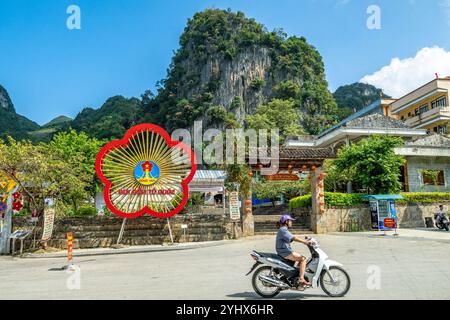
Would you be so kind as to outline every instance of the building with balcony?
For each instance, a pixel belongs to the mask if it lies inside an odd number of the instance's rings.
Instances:
[[[408,127],[416,129],[425,129],[431,132],[442,134],[447,133],[450,128],[450,107],[449,103],[450,77],[445,78],[438,78],[411,92],[390,104],[390,110],[391,116],[404,122]]]
[[[346,119],[337,125],[317,136],[308,136],[288,137],[285,142],[285,146],[289,148],[330,148],[336,152],[342,146],[357,142],[363,139],[374,135],[387,136],[393,136],[400,137],[407,141],[413,140],[427,136],[427,130],[410,128],[403,122],[384,115],[380,112],[370,112],[366,110],[361,118],[352,116]],[[385,109],[379,104],[375,104],[373,109],[378,111]]]

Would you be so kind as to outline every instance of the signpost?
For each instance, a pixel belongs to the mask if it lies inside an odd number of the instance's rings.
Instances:
[[[182,231],[183,229],[183,234],[185,241],[186,242],[187,242],[186,239],[186,230],[188,229],[188,225],[186,224],[182,224],[181,227]]]
[[[12,243],[12,254],[14,257],[15,251],[15,244],[16,240],[20,240],[20,257],[23,253],[23,242],[27,237],[31,235],[32,231],[30,230],[16,230],[10,237],[10,239]]]
[[[33,249],[35,249],[36,245],[36,232],[35,232],[37,224],[39,220],[39,215],[36,209],[35,208],[32,212],[31,217],[31,223],[35,224],[34,225],[33,230]]]
[[[241,217],[240,214],[239,196],[239,192],[237,191],[231,191],[229,197],[229,201],[230,219],[233,221],[239,221]]]
[[[122,222],[121,228],[119,234],[118,239],[116,245],[119,246],[121,241],[122,241],[123,236],[125,228],[126,222],[127,219],[125,217]]]
[[[68,252],[68,263],[69,267],[73,265],[73,234],[72,232],[68,232],[67,235],[67,240],[68,246],[67,244]]]

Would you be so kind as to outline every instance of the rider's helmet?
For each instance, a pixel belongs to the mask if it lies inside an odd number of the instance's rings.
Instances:
[[[279,221],[281,225],[285,224],[288,221],[295,221],[296,219],[292,217],[292,216],[288,214],[284,214],[280,219],[280,221]]]

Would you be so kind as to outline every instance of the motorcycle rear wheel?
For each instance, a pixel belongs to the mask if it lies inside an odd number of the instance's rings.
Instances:
[[[257,278],[261,275],[267,276],[273,273],[272,268],[267,266],[265,266],[256,270],[253,275],[252,280],[252,285],[255,292],[260,296],[267,299],[276,297],[281,291],[281,288],[279,288],[275,286],[265,284],[265,283]],[[267,288],[267,291],[264,290]]]
[[[324,270],[320,277],[320,284],[322,289],[328,296],[333,297],[343,297],[347,294],[349,290],[351,285],[351,281],[349,276],[347,272],[343,268],[334,266],[330,267],[329,271],[337,281],[336,285],[333,283],[331,278],[328,273]],[[338,291],[333,291],[332,289],[336,289]],[[344,284],[341,286],[341,282]],[[339,288],[337,287],[339,284]]]

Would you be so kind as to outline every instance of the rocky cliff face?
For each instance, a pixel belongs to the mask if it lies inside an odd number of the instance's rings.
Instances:
[[[269,55],[269,50],[266,48],[249,48],[240,53],[232,60],[224,59],[223,55],[219,54],[215,54],[211,56],[206,60],[204,65],[199,67],[189,59],[183,62],[183,67],[187,70],[187,74],[196,73],[200,74],[200,83],[207,84],[216,81],[218,85],[211,103],[218,106],[223,106],[228,111],[234,113],[238,121],[242,122],[247,114],[254,114],[258,105],[266,102],[267,98],[271,94],[274,83],[270,70],[272,60]],[[202,94],[202,85],[191,88],[183,84],[177,92],[177,97],[180,99],[186,98],[192,100],[197,95]],[[264,81],[260,88],[255,87],[256,81]],[[242,101],[237,106],[232,103],[237,101]],[[182,81],[179,83],[186,83]]]
[[[146,113],[156,115],[147,119],[162,125],[168,130],[181,127],[190,127],[195,120],[205,120],[218,124],[221,117],[224,122],[233,119],[243,126],[246,115],[254,114],[259,106],[268,102],[274,98],[289,99],[295,100],[298,110],[303,113],[303,124],[308,132],[314,133],[333,123],[336,105],[326,83],[322,58],[316,49],[306,42],[305,38],[289,37],[281,31],[268,32],[265,27],[254,20],[246,18],[243,13],[220,10],[208,10],[196,14],[189,22],[180,39],[180,48],[175,54],[166,79],[161,82],[161,87],[155,102],[146,106]],[[277,89],[279,85],[294,88],[290,93],[279,96]]]
[[[14,112],[15,110],[8,93],[1,85],[0,88],[0,107],[1,109]]]

